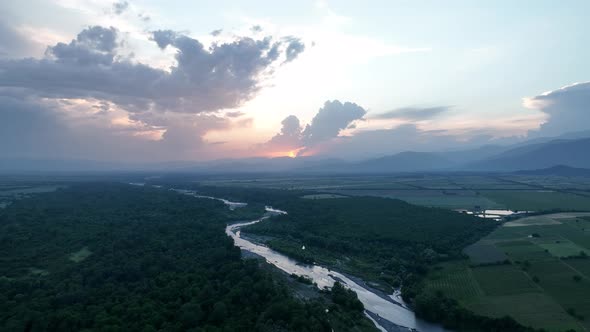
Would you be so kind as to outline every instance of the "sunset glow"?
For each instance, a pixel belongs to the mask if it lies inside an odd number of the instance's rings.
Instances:
[[[411,150],[430,151],[440,149],[455,150],[500,142],[515,144],[533,136],[543,137],[587,129],[579,117],[588,114],[575,101],[585,102],[590,85],[590,68],[585,61],[590,55],[590,46],[575,41],[584,40],[585,13],[590,9],[586,3],[568,6],[574,15],[535,3],[536,12],[523,12],[510,16],[512,3],[503,1],[483,11],[477,6],[449,6],[423,1],[408,2],[384,1],[366,7],[359,3],[330,1],[294,2],[275,6],[234,2],[229,10],[215,2],[174,1],[170,6],[153,1],[122,1],[54,0],[41,1],[48,17],[39,17],[30,11],[32,0],[1,2],[0,41],[0,85],[0,122],[29,135],[21,147],[10,143],[6,157],[95,158],[110,160],[185,160],[198,161],[255,157],[280,157],[299,158],[311,155],[328,158],[355,159],[382,156]],[[541,33],[531,34],[527,26],[543,26]],[[568,50],[567,71],[561,50]],[[540,75],[539,68],[550,69],[551,75]],[[30,130],[39,122],[46,131]],[[503,84],[507,72],[513,84]],[[477,22],[478,29],[465,29]]]

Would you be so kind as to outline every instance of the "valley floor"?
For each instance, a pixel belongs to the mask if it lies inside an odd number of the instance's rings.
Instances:
[[[587,213],[556,214],[529,217],[506,223],[491,234],[465,250],[469,260],[440,264],[426,278],[426,287],[444,294],[459,301],[463,306],[481,315],[496,317],[510,315],[522,324],[554,331],[565,331],[570,329],[578,331],[590,331],[590,272],[590,219]]]

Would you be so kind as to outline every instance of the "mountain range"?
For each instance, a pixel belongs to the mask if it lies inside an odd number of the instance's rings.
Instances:
[[[261,158],[229,159],[204,162],[185,161],[154,163],[123,163],[86,160],[46,160],[24,159],[0,159],[0,173],[31,172],[91,172],[114,171],[150,171],[221,174],[226,173],[276,173],[281,172],[319,174],[358,174],[363,173],[374,174],[409,172],[473,171],[478,172],[506,172],[540,170],[547,169],[551,172],[581,174],[590,168],[590,132],[565,134],[557,138],[540,138],[513,145],[500,146],[496,145],[483,146],[476,149],[441,152],[421,152],[407,151],[392,155],[352,162],[333,158],[322,158],[318,156],[291,158],[287,157],[271,158]]]

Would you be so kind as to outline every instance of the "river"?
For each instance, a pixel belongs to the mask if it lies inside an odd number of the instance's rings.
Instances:
[[[266,207],[267,214],[260,219],[228,225],[225,230],[226,234],[232,238],[237,247],[265,258],[268,263],[289,274],[304,276],[312,280],[319,288],[330,287],[337,281],[341,282],[344,286],[356,292],[357,296],[364,306],[368,316],[381,331],[390,331],[401,330],[397,327],[401,327],[407,330],[413,329],[423,332],[449,332],[441,327],[418,319],[412,311],[405,306],[398,294],[386,296],[361,285],[345,275],[318,265],[304,265],[265,246],[253,243],[241,237],[240,228],[254,224],[269,218],[274,215],[287,214],[287,212],[270,207]],[[246,203],[233,202],[209,196],[199,196],[195,192],[184,190],[175,190],[182,193],[196,197],[221,200],[231,209],[246,205]],[[390,328],[392,325],[398,326],[394,329]]]

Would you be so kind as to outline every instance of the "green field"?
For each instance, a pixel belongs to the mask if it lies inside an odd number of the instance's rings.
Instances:
[[[307,199],[328,199],[343,198],[347,198],[347,196],[332,194],[313,194],[309,195],[306,195],[302,196],[302,198]]]
[[[442,264],[427,275],[426,284],[429,289],[437,291],[457,300],[465,307],[479,314],[492,317],[500,317],[510,315],[522,324],[551,331],[564,331],[571,329],[578,331],[590,331],[590,259],[579,253],[590,253],[590,233],[585,231],[588,221],[583,213],[560,214],[522,218],[517,225],[507,223],[473,245],[466,248],[463,252],[469,256],[469,260]],[[487,263],[504,261],[503,257],[507,257],[511,264],[480,265]],[[583,258],[570,258],[577,255]]]
[[[236,179],[223,177],[201,181],[202,185],[255,188],[315,191],[319,194],[331,193],[349,196],[370,196],[400,199],[418,205],[440,207],[452,209],[474,209],[476,206],[483,209],[507,209],[545,211],[554,209],[571,210],[590,210],[590,178],[558,178],[542,176],[527,176],[507,175],[503,176],[489,175],[423,175],[356,176],[346,176],[324,177],[320,176],[282,177],[276,176]]]
[[[496,246],[492,244],[478,242],[465,248],[463,251],[466,255],[468,255],[472,263],[477,264],[486,264],[498,262],[502,262],[508,258],[504,252]]]
[[[483,191],[482,195],[506,207],[507,209],[523,211],[544,211],[556,209],[586,211],[590,210],[590,197],[577,195],[569,193],[565,193],[552,191],[512,191],[505,190],[501,191]]]

